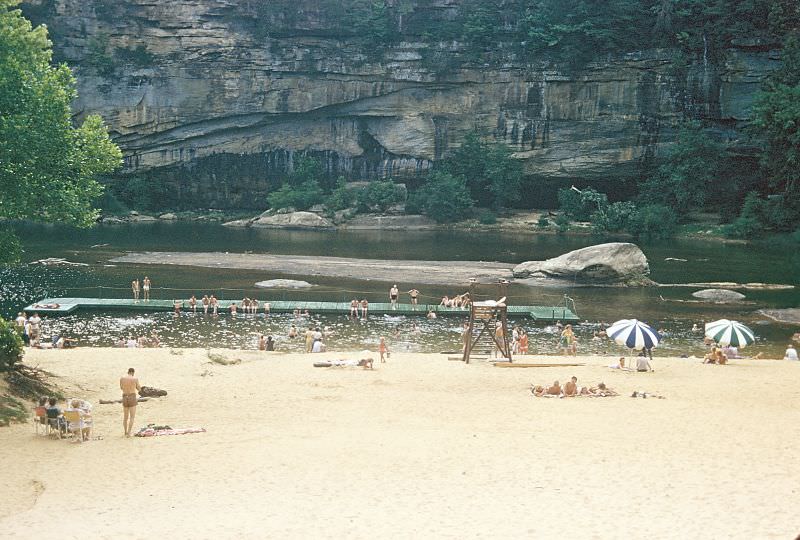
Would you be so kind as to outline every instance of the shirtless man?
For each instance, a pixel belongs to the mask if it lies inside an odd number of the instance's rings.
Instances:
[[[412,305],[415,306],[418,304],[418,298],[419,292],[417,289],[413,288],[407,292],[410,296]]]
[[[212,294],[209,300],[209,303],[212,309],[212,313],[213,315],[217,315],[218,311],[218,301],[216,297]]]
[[[368,309],[368,302],[366,298],[363,298],[361,302],[361,307],[362,319],[365,320],[367,319]]]
[[[566,397],[572,397],[576,396],[578,392],[577,383],[577,377],[573,376],[570,381],[565,384],[563,391]]]
[[[138,278],[134,279],[131,283],[131,287],[135,303],[138,303],[139,299],[140,290],[140,286]]]
[[[144,301],[148,301],[150,300],[150,296],[151,280],[146,276],[145,276],[142,283],[142,287],[144,299]]]
[[[193,313],[196,313],[197,301],[196,296],[192,295],[189,301],[190,308],[192,309]]]
[[[350,310],[349,314],[351,318],[356,319],[358,318],[358,313],[359,301],[356,299],[352,299],[350,305]]]
[[[139,381],[134,375],[135,371],[134,368],[129,368],[126,375],[120,378],[120,388],[122,391],[122,402],[124,415],[123,424],[125,437],[130,437],[133,426],[136,411],[137,401],[137,393],[140,389]]]
[[[205,315],[207,315],[208,311],[209,303],[209,299],[207,295],[204,295],[202,299],[203,310]]]
[[[396,309],[397,307],[397,301],[399,293],[399,289],[398,289],[396,284],[394,284],[390,289],[389,293],[389,297],[391,305],[391,309]]]
[[[235,302],[229,306],[230,315],[235,316],[237,315],[237,306]]]
[[[546,390],[546,394],[548,395],[552,395],[557,396],[561,395],[562,391],[559,381],[556,380],[551,387],[547,388]]]

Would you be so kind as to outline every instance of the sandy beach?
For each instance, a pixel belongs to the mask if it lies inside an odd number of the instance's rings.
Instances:
[[[0,429],[1,476],[0,535],[6,538],[310,538],[642,538],[794,538],[800,531],[796,501],[800,500],[800,411],[799,362],[736,360],[729,366],[702,365],[698,359],[655,358],[655,373],[623,373],[607,368],[609,357],[578,357],[586,366],[502,370],[484,362],[465,365],[440,354],[397,354],[371,372],[356,368],[313,368],[312,361],[358,357],[357,352],[296,355],[250,351],[216,351],[242,363],[226,366],[209,363],[205,350],[130,350],[93,348],[68,351],[28,351],[25,362],[55,372],[68,393],[94,403],[95,439],[82,444],[36,436],[31,423]],[[121,405],[99,405],[99,399],[119,399],[118,378],[132,365],[143,384],[168,390],[169,396],[139,404],[136,425],[167,424],[175,428],[203,426],[207,433],[147,438],[123,438]],[[530,395],[529,384],[566,380],[574,374],[582,385],[604,382],[622,395],[612,398],[541,399]],[[666,399],[629,398],[634,390],[662,394]],[[571,361],[555,357],[542,357],[525,362]]]

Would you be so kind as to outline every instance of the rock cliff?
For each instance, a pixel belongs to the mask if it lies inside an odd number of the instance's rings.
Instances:
[[[658,153],[672,140],[675,123],[687,115],[711,120],[721,138],[735,143],[740,135],[737,130],[765,74],[778,62],[776,53],[763,46],[743,46],[728,51],[723,62],[699,64],[677,75],[670,68],[671,51],[646,51],[614,56],[573,71],[540,59],[516,56],[501,64],[462,59],[463,43],[402,42],[370,52],[342,36],[326,31],[322,14],[312,12],[310,0],[297,0],[298,20],[279,33],[269,30],[274,21],[258,19],[258,2],[247,0],[30,0],[22,6],[35,22],[47,22],[55,43],[56,56],[74,67],[78,80],[77,114],[100,113],[125,153],[123,174],[156,178],[167,184],[169,197],[182,206],[257,208],[298,151],[319,157],[329,172],[355,179],[416,175],[447,153],[470,129],[479,128],[512,147],[534,182],[543,179],[596,180],[629,176],[641,158]],[[440,13],[459,8],[458,0],[428,1],[430,11]]]

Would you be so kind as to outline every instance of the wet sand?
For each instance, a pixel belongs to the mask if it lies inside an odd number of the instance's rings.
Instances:
[[[357,353],[287,354],[229,350],[214,352],[243,361],[230,367],[209,363],[205,350],[97,349],[28,352],[26,361],[57,373],[69,392],[94,403],[95,435],[102,438],[81,444],[35,436],[30,423],[0,430],[0,489],[6,495],[0,509],[0,529],[4,538],[246,538],[546,538],[550,537],[601,538],[793,538],[799,532],[796,505],[800,493],[800,391],[797,386],[800,362],[737,360],[730,366],[702,365],[699,360],[656,357],[654,373],[638,374],[607,369],[608,357],[578,357],[586,366],[499,370],[484,362],[465,365],[439,354],[396,354],[375,370],[311,367],[314,360],[359,357]],[[151,438],[123,438],[120,405],[98,405],[99,399],[119,398],[118,378],[130,366],[136,367],[142,383],[168,390],[169,396],[139,404],[136,424],[157,423],[178,427],[203,426],[207,433]],[[575,374],[581,384],[604,382],[622,394],[614,398],[541,399],[530,396],[529,384],[563,381]],[[667,399],[630,398],[634,389],[657,393]],[[526,362],[573,361],[552,356],[520,359]]]

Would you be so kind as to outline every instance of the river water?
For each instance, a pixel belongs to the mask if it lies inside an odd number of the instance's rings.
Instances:
[[[0,310],[8,317],[26,305],[47,296],[127,297],[132,277],[148,275],[154,283],[153,297],[168,299],[215,293],[222,298],[298,299],[348,301],[354,297],[385,302],[390,283],[335,279],[304,275],[300,268],[296,277],[317,285],[308,291],[267,291],[253,287],[254,282],[286,276],[257,271],[148,265],[112,265],[107,262],[115,256],[135,251],[244,252],[389,259],[497,261],[511,263],[549,258],[599,242],[589,236],[577,236],[461,231],[304,231],[229,229],[215,223],[151,223],[101,226],[88,230],[28,224],[17,227],[26,249],[25,263],[47,257],[63,257],[89,266],[61,268],[26,265],[0,270]],[[79,312],[73,315],[47,318],[44,333],[73,336],[86,345],[109,345],[121,338],[159,332],[164,346],[254,347],[258,333],[275,335],[282,350],[300,350],[303,344],[286,336],[291,323],[304,328],[310,323],[330,328],[329,346],[333,349],[374,347],[380,336],[386,336],[392,348],[399,351],[457,351],[462,318],[450,317],[429,321],[423,318],[372,317],[366,322],[352,322],[345,316],[316,316],[297,320],[291,315],[216,317],[188,314],[175,317],[170,313]],[[585,322],[577,326],[581,352],[617,354],[620,350],[608,341],[591,339],[599,324],[633,316],[665,330],[668,336],[660,350],[670,354],[699,354],[703,351],[702,336],[691,333],[692,324],[724,317],[738,319],[752,326],[759,338],[748,352],[781,353],[795,328],[767,321],[755,311],[763,307],[797,307],[800,303],[800,288],[786,291],[745,291],[746,302],[736,306],[679,302],[692,299],[693,288],[514,287],[509,290],[510,301],[518,304],[559,305],[566,294],[574,299],[578,314]],[[652,279],[662,284],[719,281],[779,283],[800,286],[800,254],[788,246],[768,244],[745,245],[686,239],[641,246],[650,261]],[[552,353],[556,345],[555,330],[527,319],[514,320],[529,331],[532,352]],[[442,295],[465,292],[467,284],[440,287],[398,282],[400,289],[420,288],[424,301],[437,301]],[[496,297],[494,286],[483,286],[478,291],[481,296]]]

